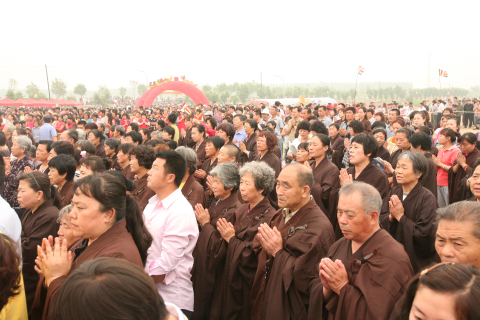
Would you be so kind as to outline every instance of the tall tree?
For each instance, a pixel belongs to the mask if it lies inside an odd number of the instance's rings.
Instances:
[[[67,84],[62,80],[58,78],[55,78],[52,82],[51,89],[53,93],[57,98],[64,97],[67,91]]]
[[[32,82],[30,82],[30,84],[26,86],[26,92],[28,97],[30,98],[34,98],[40,91],[39,87],[35,84]]]
[[[220,101],[225,103],[227,102],[229,97],[230,97],[230,93],[226,90],[222,93],[221,93],[220,97]]]
[[[79,95],[81,97],[85,95],[87,90],[86,86],[83,84],[77,84],[74,89],[74,94]]]
[[[133,90],[133,97],[135,100],[136,92],[137,88],[139,83],[137,82],[139,81],[133,80],[132,80],[129,82]]]
[[[105,86],[99,86],[99,87],[98,91],[94,92],[93,97],[95,105],[105,107],[109,105],[110,101],[110,97],[111,95],[109,89]]]
[[[138,88],[138,93],[140,97],[144,92],[146,92],[148,89],[147,85],[146,85],[142,83],[140,84],[139,84],[137,88]]]

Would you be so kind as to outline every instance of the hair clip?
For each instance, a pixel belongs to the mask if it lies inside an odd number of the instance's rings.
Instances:
[[[81,151],[80,153],[83,159],[84,158],[86,157],[86,151]]]
[[[450,265],[455,265],[455,263],[447,262],[443,262],[439,263],[429,268],[425,269],[421,271],[420,276],[422,276],[431,271],[440,266],[449,264]]]

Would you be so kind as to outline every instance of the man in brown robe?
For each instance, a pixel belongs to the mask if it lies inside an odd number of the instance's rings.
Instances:
[[[318,276],[310,282],[310,306],[308,319],[330,319],[347,320],[388,319],[396,303],[403,294],[413,273],[408,256],[401,245],[390,236],[385,230],[381,229],[378,220],[382,202],[380,195],[377,190],[367,183],[359,182],[353,182],[342,187],[337,210],[338,218],[344,237],[332,245],[328,253],[328,258],[323,259],[320,264]]]
[[[351,167],[348,170],[342,169],[340,173],[340,184],[343,186],[354,181],[361,181],[369,184],[375,187],[379,191],[383,200],[387,195],[389,190],[388,177],[384,172],[373,165],[371,161],[375,158],[378,148],[378,143],[374,137],[370,135],[360,134],[353,138],[349,154]]]
[[[309,312],[309,290],[308,285],[311,279],[317,272],[317,266],[321,258],[325,256],[334,241],[334,235],[332,225],[326,216],[316,204],[310,193],[313,182],[313,173],[304,166],[299,164],[292,164],[283,169],[277,180],[277,191],[279,205],[282,209],[277,212],[269,223],[261,225],[253,246],[258,253],[258,265],[251,293],[252,309],[252,319],[306,319]]]
[[[224,267],[227,248],[227,244],[220,234],[217,229],[217,223],[220,218],[229,221],[240,205],[237,193],[233,191],[227,199],[213,202],[206,214],[210,216],[205,220],[196,212],[197,220],[201,227],[201,230],[193,253],[194,263],[191,271],[194,294],[194,311],[192,320],[201,319],[221,319],[221,315],[213,316],[212,311],[220,309],[221,311],[222,302],[220,298],[221,294]]]

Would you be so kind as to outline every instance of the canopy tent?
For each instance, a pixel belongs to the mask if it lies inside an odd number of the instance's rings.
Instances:
[[[72,106],[76,106],[81,105],[83,104],[72,99],[71,99],[67,101],[66,100],[67,105]]]
[[[14,106],[19,105],[16,102],[11,99],[7,97],[8,98],[1,99],[0,101],[0,105],[3,106]]]

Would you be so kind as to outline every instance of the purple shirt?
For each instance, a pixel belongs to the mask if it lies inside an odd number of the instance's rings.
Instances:
[[[153,242],[149,249],[145,269],[149,275],[165,275],[164,280],[156,283],[158,291],[165,301],[172,303],[182,309],[193,311],[194,301],[193,289],[190,272],[193,265],[193,250],[196,244],[199,233],[195,215],[191,206],[178,188],[166,198],[159,202],[157,195],[151,198],[143,213],[145,225],[153,237]]]

